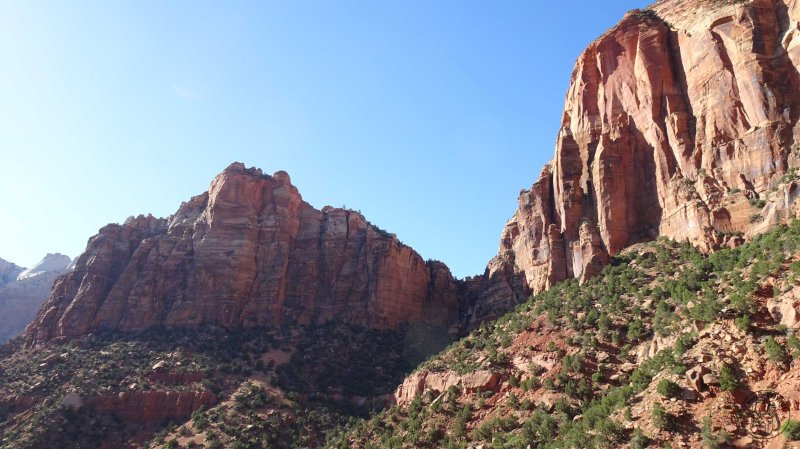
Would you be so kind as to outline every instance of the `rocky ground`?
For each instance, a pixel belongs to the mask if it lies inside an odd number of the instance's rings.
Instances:
[[[94,335],[26,351],[18,340],[4,347],[0,360],[0,442],[2,448],[103,448],[174,447],[177,441],[183,447],[320,447],[325,432],[354,418],[382,408],[392,399],[391,391],[415,365],[448,343],[446,332],[420,326],[390,330],[372,330],[360,327],[331,324],[313,328],[260,329],[232,332],[217,328],[186,330],[152,330],[140,333]]]
[[[532,299],[498,321],[486,324],[418,368],[395,392],[396,406],[338,433],[327,445],[332,448],[455,447],[491,448],[642,447],[782,447],[799,438],[800,400],[800,340],[793,334],[800,326],[800,221],[757,238],[750,244],[704,256],[691,246],[664,240],[627,249],[595,278],[581,285],[574,281],[562,283]],[[739,413],[750,393],[763,390],[776,391],[786,400],[779,416],[790,428],[771,440],[754,439]]]
[[[460,448],[673,447],[781,447],[800,437],[797,421],[800,344],[797,337],[800,273],[800,183],[800,2],[793,0],[663,0],[644,10],[633,10],[580,54],[571,78],[554,157],[531,188],[520,193],[519,208],[503,230],[498,253],[481,275],[456,281],[442,262],[426,261],[393,235],[371,224],[357,211],[327,207],[317,210],[305,203],[285,172],[270,175],[236,162],[213,180],[208,191],[182,204],[170,218],[137,217],[101,228],[69,274],[57,280],[53,292],[22,339],[5,346],[0,361],[0,429],[3,447],[353,447]],[[740,415],[755,391],[778,393],[782,435],[767,440],[755,439]],[[464,337],[402,380],[448,337]]]
[[[741,246],[704,255],[690,245],[665,240],[633,246],[612,260],[600,275],[584,283],[570,280],[536,296],[496,321],[486,323],[428,361],[425,357],[448,342],[445,331],[420,326],[391,331],[340,325],[232,332],[217,328],[95,335],[26,350],[18,340],[6,346],[0,360],[0,447],[230,447],[243,448],[294,447],[517,448],[538,447],[781,447],[799,436],[791,419],[800,419],[800,372],[795,359],[800,357],[800,343],[793,333],[800,324],[800,222],[780,227]],[[756,440],[749,433],[740,413],[752,391],[775,390],[785,401],[779,415],[788,429],[774,439]]]

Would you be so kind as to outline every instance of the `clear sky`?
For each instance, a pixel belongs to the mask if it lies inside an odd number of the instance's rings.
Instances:
[[[501,229],[514,212],[519,189],[529,188],[552,155],[573,62],[586,45],[617,22],[627,10],[647,5],[639,1],[533,1],[418,0],[344,1],[76,1],[0,0],[0,257],[28,267],[51,251],[77,256],[100,227],[141,213],[168,216],[185,200],[206,190],[213,177],[235,160],[270,172],[287,170],[306,201],[316,207],[345,205],[363,212],[369,221],[395,234],[425,257],[445,261],[458,277],[480,273],[497,249]]]

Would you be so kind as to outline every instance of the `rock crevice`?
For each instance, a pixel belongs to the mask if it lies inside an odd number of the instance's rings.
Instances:
[[[743,3],[701,1],[698,8],[682,8],[678,2],[664,0],[643,11],[633,10],[581,54],[572,73],[554,158],[530,189],[520,192],[519,207],[502,232],[498,255],[489,263],[486,276],[501,283],[513,282],[514,276],[524,276],[524,286],[537,293],[568,277],[583,279],[597,274],[610,257],[633,243],[662,236],[692,243],[707,251],[734,240],[740,233],[748,236],[763,231],[767,224],[796,216],[793,198],[762,210],[748,203],[786,186],[786,176],[795,176],[790,168],[800,166],[797,119],[800,108],[798,69],[800,62],[799,2],[779,0],[754,0]],[[489,310],[500,300],[492,292],[507,290],[496,285],[479,293],[473,321],[482,321],[478,309]]]

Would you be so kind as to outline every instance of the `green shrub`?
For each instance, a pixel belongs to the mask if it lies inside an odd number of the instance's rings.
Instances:
[[[662,379],[657,386],[657,392],[661,395],[668,398],[676,397],[680,393],[681,389],[678,384],[670,380],[666,379]]]
[[[690,318],[708,323],[714,322],[716,320],[721,309],[721,304],[713,297],[704,297],[699,299],[692,309],[688,309],[687,314]]]
[[[458,439],[463,438],[466,434],[466,423],[468,415],[458,414],[455,421],[454,428],[452,435]]]
[[[784,363],[787,359],[788,355],[784,346],[778,342],[771,336],[765,341],[763,346],[769,360],[780,363]]]
[[[795,336],[791,336],[787,338],[787,346],[792,350],[791,354],[794,359],[800,358],[800,340]]]
[[[644,435],[644,433],[639,429],[634,429],[630,442],[630,449],[644,449],[650,446],[650,439]]]
[[[598,319],[597,323],[597,327],[602,337],[606,335],[610,329],[612,323],[609,317],[606,313],[602,313]]]
[[[701,431],[701,439],[704,446],[708,449],[718,449],[720,448],[731,439],[731,435],[724,431],[717,434],[713,432],[711,417],[707,416],[703,418],[703,423]]]
[[[800,421],[797,421],[789,419],[784,425],[783,429],[783,433],[788,441],[796,441],[800,440]]]
[[[626,338],[631,342],[635,342],[639,340],[644,334],[644,326],[641,320],[636,319],[628,326]]]
[[[743,315],[736,318],[735,318],[734,322],[737,327],[738,328],[743,331],[747,331],[750,328],[752,324],[752,320],[749,315]]]
[[[730,365],[724,365],[720,371],[719,376],[719,381],[721,390],[726,391],[733,391],[737,389],[739,385],[739,381],[735,373],[735,370]]]
[[[520,407],[520,403],[519,398],[513,391],[509,396],[509,406],[513,409],[518,410]]]
[[[663,407],[659,402],[653,402],[652,419],[652,424],[657,428],[661,430],[670,430],[672,425],[672,417]]]

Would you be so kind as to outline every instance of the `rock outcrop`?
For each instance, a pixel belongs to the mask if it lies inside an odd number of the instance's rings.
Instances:
[[[212,392],[208,391],[135,391],[131,392],[121,392],[117,394],[108,394],[90,398],[87,403],[97,411],[107,413],[113,413],[126,421],[138,423],[150,423],[187,418],[195,411],[201,408],[207,408],[216,404],[218,400]]]
[[[33,319],[41,306],[48,297],[57,277],[69,271],[70,257],[57,253],[49,254],[33,267],[29,269],[25,269],[0,259],[0,343],[19,335]]]
[[[543,170],[538,181],[519,195],[519,208],[502,233],[498,256],[489,263],[484,281],[494,285],[479,292],[476,307],[492,311],[491,305],[508,297],[491,293],[512,290],[520,275],[531,291],[539,292],[566,278],[587,278],[598,273],[610,257],[634,242],[665,236],[682,241],[687,240],[705,250],[732,244],[797,215],[795,200],[798,190],[796,167],[800,164],[797,120],[800,115],[800,2],[785,0],[757,0],[742,2],[703,0],[687,6],[675,1],[660,1],[645,11],[634,10],[586,49],[576,62],[567,96],[554,159]]]
[[[357,211],[324,207],[320,212],[304,201],[284,171],[270,176],[235,162],[214,179],[208,191],[181,205],[175,214],[165,219],[143,216],[128,219],[123,225],[109,224],[90,240],[84,253],[76,260],[74,271],[57,282],[50,298],[26,333],[26,343],[37,344],[54,338],[76,336],[102,330],[137,331],[156,326],[181,327],[215,325],[231,328],[319,323],[334,319],[371,327],[386,328],[409,322],[448,326],[458,319],[457,287],[447,267],[439,262],[427,262],[392,235],[372,225]]]
[[[15,282],[18,276],[21,272],[25,270],[24,268],[0,258],[0,287],[9,283]]]
[[[410,375],[396,390],[394,394],[393,402],[402,406],[408,405],[414,398],[423,394],[428,391],[435,395],[440,395],[448,391],[449,387],[456,387],[461,391],[468,393],[478,393],[488,391],[494,392],[499,388],[501,377],[499,373],[486,370],[482,370],[471,373],[460,375],[453,371],[438,372],[418,371]]]
[[[195,326],[203,323],[230,326],[317,322],[336,317],[371,326],[393,326],[404,321],[457,325],[463,330],[504,313],[533,292],[543,291],[561,280],[596,276],[611,257],[633,243],[662,236],[690,242],[705,250],[741,244],[744,239],[798,215],[800,148],[797,121],[800,116],[800,3],[794,0],[696,1],[690,7],[676,1],[661,1],[645,10],[633,10],[580,54],[573,72],[553,160],[542,170],[539,180],[519,195],[519,208],[502,232],[498,255],[489,262],[484,274],[456,283],[444,265],[425,262],[412,250],[369,223],[357,212],[328,208],[318,211],[305,204],[283,171],[269,177],[235,164],[217,178],[208,193],[195,197],[170,218],[136,217],[121,225],[108,225],[91,241],[74,274],[60,283],[28,336],[31,342],[86,333],[96,329],[138,330],[153,325]]]

